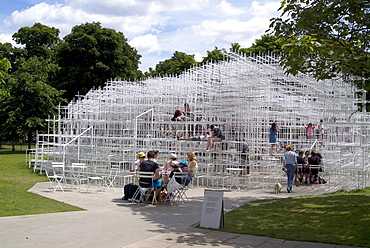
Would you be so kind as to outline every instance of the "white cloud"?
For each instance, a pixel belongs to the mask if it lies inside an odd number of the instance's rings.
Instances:
[[[194,58],[197,62],[201,62],[203,59],[203,57],[201,53],[197,52],[193,53],[195,55]]]
[[[201,60],[208,50],[213,50],[215,46],[219,48],[229,48],[231,42],[237,42],[243,47],[249,47],[255,40],[260,37],[268,27],[270,18],[276,16],[280,4],[280,0],[261,0],[252,2],[241,0],[194,0],[190,1],[176,0],[65,0],[55,4],[49,4],[54,1],[43,2],[22,10],[13,12],[4,22],[4,26],[0,28],[0,42],[11,42],[11,35],[21,27],[30,26],[37,22],[60,29],[62,38],[71,31],[73,26],[88,22],[100,22],[104,28],[112,28],[123,33],[129,41],[130,45],[135,47],[142,56],[142,69],[146,70],[149,66],[154,67],[158,61],[169,58],[175,50],[196,55],[197,60]]]
[[[277,15],[277,11],[281,4],[279,1],[275,1],[267,2],[266,4],[262,4],[257,1],[253,1],[249,10],[249,13],[254,16],[261,17],[265,17],[269,18],[273,17]]]
[[[15,11],[5,20],[4,29],[7,30],[17,30],[21,27],[26,26],[31,26],[36,22],[40,22],[46,25],[55,27],[60,29],[62,37],[70,32],[71,27],[86,22],[101,22],[103,27],[113,28],[122,32],[127,36],[132,37],[143,34],[145,32],[152,31],[153,28],[160,29],[167,23],[169,17],[149,14],[141,16],[139,15],[123,15],[119,16],[115,15],[109,15],[102,13],[94,12],[92,13],[86,11],[89,9],[75,8],[68,6],[59,4],[51,5],[44,3],[33,5],[32,7],[22,11]]]
[[[144,54],[155,53],[160,54],[161,50],[162,50],[158,42],[157,36],[152,34],[149,34],[145,35],[136,37],[129,42],[130,45],[134,47],[140,51],[140,54]]]
[[[220,4],[216,7],[218,9],[223,13],[227,15],[236,16],[238,16],[246,12],[247,11],[243,8],[237,8],[233,7],[230,3],[225,0],[222,0]]]
[[[12,39],[12,34],[0,34],[0,42],[3,43],[8,43],[6,42],[11,43],[14,47],[16,44]]]

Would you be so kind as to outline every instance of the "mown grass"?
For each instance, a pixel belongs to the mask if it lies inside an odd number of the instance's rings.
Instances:
[[[24,151],[17,151],[13,152],[9,149],[1,149],[0,154],[0,217],[36,214],[61,212],[74,211],[83,210],[83,209],[60,202],[31,193],[27,192],[35,183],[48,181],[45,176],[33,173],[32,169],[29,169],[26,163],[26,156]]]
[[[251,202],[243,206],[225,214],[224,223],[224,227],[219,229],[221,231],[241,234],[245,234],[297,241],[303,241],[344,245],[366,247],[370,247],[370,187],[365,189],[352,191],[339,191],[335,193],[316,196],[311,196],[293,197],[284,199],[264,200]]]

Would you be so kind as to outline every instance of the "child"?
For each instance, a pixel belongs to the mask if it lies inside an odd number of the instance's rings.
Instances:
[[[304,128],[307,130],[307,137],[310,141],[312,139],[313,135],[313,131],[315,128],[316,127],[312,126],[312,123],[309,123],[307,127]]]
[[[185,177],[182,179],[185,185],[188,185],[190,183],[192,175],[191,176],[191,172],[188,168],[187,163],[185,160],[181,160],[183,161],[180,161],[180,168],[182,172],[188,172],[187,177]]]

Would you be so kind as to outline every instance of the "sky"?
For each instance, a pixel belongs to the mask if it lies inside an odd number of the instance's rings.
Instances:
[[[110,28],[123,33],[131,46],[136,48],[142,57],[140,61],[140,68],[144,73],[150,67],[154,68],[158,62],[168,59],[177,51],[195,55],[195,59],[199,61],[216,47],[229,49],[232,43],[237,42],[243,47],[250,47],[255,40],[261,38],[269,26],[271,18],[279,15],[280,0],[133,0],[11,0],[0,0],[0,43],[8,42],[16,45],[12,39],[12,35],[22,27],[30,27],[35,23],[39,22],[45,25],[60,29],[60,39],[70,33],[73,26],[88,22],[100,22],[103,28]]]

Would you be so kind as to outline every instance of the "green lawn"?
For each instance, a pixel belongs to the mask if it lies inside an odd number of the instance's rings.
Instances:
[[[10,149],[0,149],[0,217],[48,213],[74,211],[83,210],[80,208],[73,206],[47,198],[31,193],[27,192],[35,183],[48,181],[44,175],[35,174],[26,164],[26,158],[25,151],[11,152]]]
[[[296,241],[303,241],[335,244],[365,247],[370,247],[370,187],[363,190],[347,191],[340,191],[335,193],[317,196],[294,197],[283,199],[253,201],[224,215],[225,222],[224,226],[220,231],[261,236]]]

